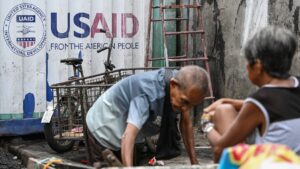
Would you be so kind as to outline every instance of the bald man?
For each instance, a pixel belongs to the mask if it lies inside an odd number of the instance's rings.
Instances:
[[[100,96],[88,112],[86,119],[88,128],[88,132],[90,151],[92,157],[91,162],[102,161],[101,152],[105,147],[115,152],[121,150],[120,159],[125,166],[133,166],[133,154],[134,144],[140,141],[146,136],[150,134],[157,134],[152,131],[146,131],[152,128],[147,127],[148,123],[152,123],[153,117],[158,117],[171,112],[164,112],[164,102],[170,102],[172,113],[180,112],[180,129],[184,144],[190,159],[192,165],[197,163],[194,147],[194,141],[192,124],[189,113],[192,108],[203,100],[207,93],[208,89],[208,77],[205,70],[197,66],[185,66],[179,70],[172,70],[163,68],[158,70],[146,72],[130,76],[120,81],[107,90],[104,94]]]

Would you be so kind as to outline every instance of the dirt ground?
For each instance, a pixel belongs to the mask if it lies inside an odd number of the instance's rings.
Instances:
[[[213,158],[211,149],[207,140],[204,136],[198,129],[199,128],[194,128],[195,144],[195,148],[198,161],[201,164],[212,164],[213,162]],[[83,144],[79,144],[82,145],[76,150],[61,154],[58,154],[51,149],[46,143],[41,142],[39,147],[43,147],[44,150],[52,154],[55,154],[64,157],[65,159],[72,160],[72,161],[79,162],[87,158],[84,156],[86,153],[85,148]],[[190,165],[189,157],[188,156],[186,152],[183,143],[182,146],[182,151],[180,156],[167,160],[163,160],[163,161],[166,166],[185,165]],[[155,155],[152,154],[140,154],[141,157],[139,157],[140,161],[138,163],[139,166],[146,166],[148,165],[148,161]]]
[[[22,162],[18,157],[14,155],[9,152],[8,151],[6,148],[0,147],[0,169],[26,169],[26,168],[22,163]]]
[[[213,162],[213,157],[211,148],[207,140],[204,136],[199,130],[198,128],[194,128],[195,146],[195,148],[197,159],[200,165],[201,164],[212,164]],[[175,158],[167,160],[164,160],[164,162],[166,166],[185,165],[190,165],[189,157],[188,156],[185,150],[183,144],[182,146],[182,154],[179,156]]]
[[[194,128],[195,146],[196,155],[198,160],[199,164],[203,165],[204,164],[212,164],[213,162],[213,157],[211,149],[207,140],[204,136],[199,130],[198,128]],[[182,151],[180,156],[167,160],[163,160],[165,166],[187,165],[190,165],[190,161],[183,144],[182,145]],[[80,159],[86,158],[82,155],[85,154],[85,148],[83,145],[80,149],[65,153],[60,155],[67,159],[78,162],[80,162]],[[140,154],[138,165],[141,166],[146,166],[148,165],[148,161],[155,155],[151,154]],[[50,152],[55,153],[54,151],[50,149],[47,145],[45,145],[46,151]]]
[[[15,155],[7,151],[7,146],[2,147],[5,145],[12,144],[17,145],[21,148],[25,148],[30,151],[31,150],[33,154],[38,156],[44,158],[48,156],[54,156],[69,160],[76,162],[81,162],[86,160],[86,152],[84,144],[80,143],[77,149],[72,150],[72,151],[60,154],[52,150],[48,145],[42,134],[37,135],[22,137],[3,139],[1,139],[0,152],[0,169],[27,169],[22,163],[20,159]],[[212,164],[213,158],[211,148],[207,145],[209,145],[207,141],[197,128],[194,129],[195,141],[195,148],[198,161],[200,165],[207,164]],[[182,144],[182,152],[180,156],[167,160],[163,160],[165,166],[188,165],[190,165],[190,161],[186,152]],[[153,156],[153,154],[145,154],[140,157],[139,166],[147,166],[149,161]]]
[[[9,145],[16,145],[21,144],[24,142],[31,142],[31,140],[36,140],[36,138],[43,138],[43,135],[39,134],[35,135],[32,135],[20,137],[1,137],[0,142],[0,169],[26,169],[26,167],[22,160],[21,161],[21,157],[19,156],[14,152],[9,151]]]

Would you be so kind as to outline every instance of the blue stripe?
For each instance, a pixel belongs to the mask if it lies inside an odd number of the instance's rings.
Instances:
[[[24,135],[38,133],[42,133],[43,131],[43,124],[41,123],[41,119],[27,118],[29,119],[17,120],[0,120],[0,136],[9,136]]]

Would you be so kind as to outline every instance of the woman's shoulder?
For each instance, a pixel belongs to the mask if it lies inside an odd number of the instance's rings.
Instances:
[[[270,88],[261,87],[263,88],[260,88],[249,96],[251,98],[259,99],[260,98],[264,98],[268,96],[268,95],[272,93],[269,89]]]

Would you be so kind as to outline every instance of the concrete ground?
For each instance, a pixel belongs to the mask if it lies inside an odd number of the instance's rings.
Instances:
[[[7,145],[7,146],[12,153],[18,156],[23,162],[24,166],[27,166],[28,159],[31,157],[36,159],[41,160],[53,157],[76,164],[82,165],[82,163],[86,161],[86,153],[85,148],[83,143],[79,144],[78,148],[66,153],[59,154],[52,150],[42,136],[43,135],[39,135],[31,139],[17,138],[11,139],[6,141],[3,145]],[[212,153],[211,149],[208,145],[207,141],[201,133],[195,128],[195,148],[198,160],[201,165],[212,164]],[[166,166],[174,166],[172,167],[183,165],[190,165],[189,157],[183,148],[182,154],[178,157],[167,160],[163,160],[165,165]],[[140,162],[140,166],[146,166],[148,161],[152,157],[146,156]]]
[[[6,148],[0,147],[0,169],[24,169],[26,168],[25,165],[23,165],[21,160],[16,156],[11,153],[8,152]]]
[[[196,128],[194,129],[195,143],[195,148],[198,161],[201,165],[209,164],[213,164],[213,157],[211,149],[207,140],[204,136],[204,135],[200,133],[200,131]],[[190,165],[190,162],[187,154],[185,150],[186,149],[183,149],[182,154],[179,156],[175,158],[168,160],[164,160],[165,165],[168,166],[186,165]],[[184,147],[183,144],[182,147]]]

